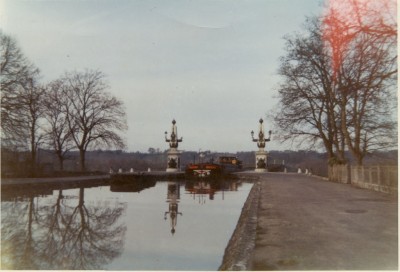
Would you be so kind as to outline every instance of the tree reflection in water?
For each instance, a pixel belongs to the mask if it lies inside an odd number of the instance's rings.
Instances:
[[[117,202],[112,208],[109,202],[100,202],[95,205],[85,206],[84,188],[79,188],[79,195],[75,198],[65,198],[62,190],[59,190],[58,195],[54,204],[44,203],[40,197],[30,196],[21,200],[16,198],[14,202],[2,202],[2,234],[1,265],[2,269],[99,269],[116,257],[122,252],[126,226],[119,224],[118,220],[127,207]]]
[[[38,185],[16,189],[3,186],[1,193],[2,200],[1,259],[3,269],[13,269],[36,270],[43,269],[72,270],[106,269],[117,270],[185,270],[198,269],[212,270],[218,267],[222,253],[239,216],[243,204],[252,185],[237,191],[241,185],[239,181],[213,180],[189,180],[187,181],[163,181],[146,184],[141,187],[127,183],[116,184],[110,183],[100,184],[98,188],[76,188],[77,184],[46,188]],[[208,200],[198,205],[197,198]],[[155,187],[150,190],[143,190],[150,187]]]
[[[26,198],[25,202],[10,202],[5,213],[2,208],[2,222],[1,237],[2,241],[1,248],[1,258],[2,262],[1,265],[2,269],[38,269],[35,260],[34,252],[36,247],[33,242],[32,229],[38,222],[37,213],[35,213],[34,198],[33,196]]]

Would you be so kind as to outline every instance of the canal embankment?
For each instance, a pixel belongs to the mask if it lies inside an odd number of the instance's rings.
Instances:
[[[238,175],[239,180],[242,179],[246,181],[252,180],[254,184],[242,209],[237,225],[225,250],[223,259],[219,270],[246,270],[250,265],[251,253],[253,252],[255,244],[255,239],[257,224],[257,218],[261,189],[261,184],[258,180],[258,176],[252,177]]]
[[[35,178],[9,178],[1,179],[1,185],[7,186],[16,185],[22,185],[45,184],[49,184],[70,183],[85,182],[92,181],[105,180],[109,180],[111,176],[107,175],[95,175],[91,176],[84,176],[62,177],[57,177]]]
[[[296,174],[274,173],[264,173],[262,174],[249,174],[247,178],[253,178],[257,175],[259,179],[252,190],[244,207],[236,229],[226,250],[223,263],[219,270],[398,270],[398,205],[397,196],[369,190],[357,188],[348,184],[333,183],[317,177]],[[246,227],[249,222],[254,222],[256,217],[256,226]],[[258,205],[249,205],[257,202],[258,197]],[[246,173],[240,175],[245,179]]]
[[[50,185],[59,184],[72,184],[104,182],[109,181],[125,181],[141,179],[155,180],[170,179],[184,179],[184,172],[175,172],[155,171],[150,172],[145,172],[121,173],[98,175],[73,176],[65,177],[52,177],[30,178],[9,178],[1,179],[1,186],[36,185],[42,185],[46,184]]]

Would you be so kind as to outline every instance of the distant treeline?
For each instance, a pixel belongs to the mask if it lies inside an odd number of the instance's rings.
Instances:
[[[122,171],[148,171],[148,169],[155,171],[162,171],[166,169],[167,161],[167,156],[166,151],[152,150],[148,150],[151,152],[128,152],[120,150],[113,151],[107,150],[98,150],[94,151],[88,151],[86,155],[87,165],[87,174],[100,173],[109,173],[111,169],[115,172],[122,168]],[[288,150],[284,151],[268,151],[268,163],[270,166],[277,165],[283,165],[288,172],[297,172],[298,168],[304,169],[308,169],[314,174],[322,176],[327,176],[328,158],[327,154],[314,151],[291,151]],[[37,173],[41,176],[77,175],[82,174],[79,163],[79,151],[71,151],[64,163],[64,170],[61,172],[56,158],[54,152],[47,150],[39,149],[38,154],[38,166]],[[29,170],[29,154],[22,152],[13,152],[6,149],[2,149],[1,172],[2,177],[24,177],[28,176]],[[181,157],[181,165],[183,169],[187,164],[201,161],[217,161],[219,156],[235,156],[243,162],[243,169],[254,169],[255,159],[254,151],[231,153],[221,153],[206,151],[202,152],[205,156],[201,159],[197,151],[183,151]],[[365,164],[373,164],[396,165],[398,161],[397,150],[390,151],[377,151],[368,155],[365,160]],[[351,156],[349,155],[350,164],[351,162]]]

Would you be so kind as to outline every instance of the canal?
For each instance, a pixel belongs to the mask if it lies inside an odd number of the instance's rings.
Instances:
[[[45,269],[49,270],[58,269],[153,270],[217,270],[222,260],[225,248],[235,228],[243,207],[253,183],[234,181],[144,181],[146,182],[124,183],[80,187],[62,186],[25,186],[18,189],[2,189],[1,208],[1,269]]]

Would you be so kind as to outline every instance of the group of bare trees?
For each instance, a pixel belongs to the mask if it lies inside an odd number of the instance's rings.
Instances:
[[[32,175],[36,166],[37,151],[40,146],[54,151],[59,160],[61,171],[68,151],[74,149],[79,150],[81,171],[85,171],[85,154],[87,149],[102,146],[123,148],[125,144],[119,132],[126,130],[126,116],[122,102],[108,92],[109,87],[106,83],[105,76],[102,72],[94,70],[66,73],[58,79],[46,84],[41,83],[39,70],[26,58],[18,47],[16,42],[12,37],[0,32],[1,68],[1,127],[2,147],[18,151],[29,150]]]
[[[286,55],[282,57],[279,74],[284,78],[278,89],[279,95],[279,108],[273,115],[275,123],[282,132],[284,141],[290,139],[313,145],[323,145],[328,155],[330,164],[346,164],[345,151],[349,151],[359,165],[370,151],[397,146],[397,130],[394,115],[396,106],[397,74],[397,25],[396,16],[391,16],[396,10],[396,1],[389,0],[373,1],[345,0],[347,1],[333,1],[325,15],[321,17],[308,18],[303,32],[286,37]]]

